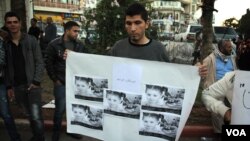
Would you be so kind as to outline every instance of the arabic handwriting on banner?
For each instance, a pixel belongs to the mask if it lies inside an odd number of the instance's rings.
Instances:
[[[234,90],[233,98],[232,103],[232,115],[231,124],[250,124],[249,117],[250,119],[250,103],[249,105],[250,97],[250,81],[249,76],[250,78],[250,73],[246,71],[236,71],[235,77]]]
[[[139,93],[141,89],[140,86],[141,86],[142,68],[142,67],[138,65],[124,64],[114,64],[113,67],[113,79],[112,88],[115,89],[125,91],[127,91]]]

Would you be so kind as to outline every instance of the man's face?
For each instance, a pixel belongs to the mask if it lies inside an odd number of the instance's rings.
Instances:
[[[156,126],[158,123],[157,119],[154,117],[148,116],[144,116],[143,118],[143,122],[144,128],[148,131],[154,131]]]
[[[16,33],[20,31],[21,27],[21,22],[15,17],[8,17],[5,22],[5,25],[11,33]]]
[[[132,16],[126,16],[125,23],[125,27],[128,34],[130,38],[133,43],[140,43],[143,39],[145,36],[145,31],[148,27],[149,26],[149,22],[147,21],[146,23],[141,17],[141,15],[136,15]]]
[[[221,48],[223,48],[221,52],[225,55],[231,55],[232,51],[232,45],[231,41],[225,41],[223,47]]]
[[[33,20],[31,20],[31,25],[35,26],[36,24],[37,23]]]
[[[77,26],[73,26],[71,29],[67,30],[66,31],[65,36],[66,36],[71,40],[76,40],[80,31],[80,28]]]

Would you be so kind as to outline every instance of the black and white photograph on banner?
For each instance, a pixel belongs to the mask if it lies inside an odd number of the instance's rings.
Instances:
[[[152,85],[146,84],[145,87],[145,93],[143,93],[142,98],[142,109],[145,110],[157,111],[168,112],[172,113],[181,114],[183,99],[184,99],[185,89],[176,88],[157,85]]]
[[[103,96],[104,88],[108,88],[108,81],[107,79],[91,78],[79,76],[75,76],[75,98],[80,99],[94,101],[103,101]]]
[[[104,112],[108,114],[112,114],[113,115],[126,117],[139,119],[140,111],[141,99],[141,95],[137,94],[131,94],[123,92],[114,91],[110,90],[106,90],[104,94]]]
[[[170,114],[157,113],[147,112],[142,112],[140,119],[140,123],[139,134],[141,135],[148,136],[152,136],[167,139],[171,141],[174,141],[176,137],[177,131],[179,124],[180,118],[178,115]]]
[[[87,105],[76,104],[72,104],[72,109],[71,124],[73,125],[77,125],[82,126],[93,129],[102,130],[103,128],[103,109],[96,108],[87,106]]]

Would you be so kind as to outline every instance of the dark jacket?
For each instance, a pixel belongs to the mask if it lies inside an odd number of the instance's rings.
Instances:
[[[1,36],[0,37],[0,84],[4,83],[3,82],[3,76],[5,61],[5,53],[4,42]]]
[[[63,55],[66,48],[64,44],[63,37],[65,36],[61,36],[50,42],[46,50],[46,66],[47,72],[51,80],[53,80],[55,83],[58,79],[62,84],[65,84],[66,66],[66,62],[63,58]],[[74,47],[73,51],[78,52],[86,53],[88,52],[86,48],[84,47],[83,43],[78,40],[77,39],[74,43]]]
[[[44,72],[44,63],[42,57],[41,51],[37,41],[35,37],[24,33],[22,33],[22,36],[20,40],[20,44],[22,48],[23,56],[24,54],[25,68],[27,80],[28,85],[30,85],[32,83],[36,85],[40,85]],[[6,78],[6,82],[7,86],[13,86],[14,82],[14,73],[13,60],[14,62],[12,55],[12,50],[11,43],[7,43],[6,49],[7,61]]]

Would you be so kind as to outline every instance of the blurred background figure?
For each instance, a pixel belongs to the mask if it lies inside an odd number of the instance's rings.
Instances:
[[[31,23],[31,27],[29,29],[28,34],[35,36],[38,41],[39,39],[39,38],[41,31],[39,27],[37,27],[37,20],[34,18],[33,17],[30,21]]]

